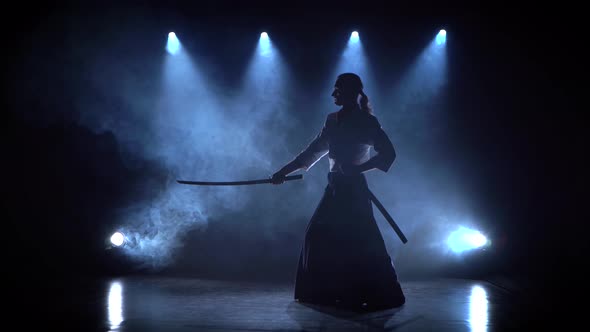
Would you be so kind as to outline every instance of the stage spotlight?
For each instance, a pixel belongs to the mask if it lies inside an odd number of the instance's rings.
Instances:
[[[359,41],[359,33],[357,31],[353,31],[351,34],[350,39],[351,42],[355,42]]]
[[[438,45],[440,45],[446,42],[446,30],[442,29],[443,30],[440,30],[436,37],[436,41]]]
[[[259,43],[259,54],[265,57],[270,57],[272,54],[272,50],[270,38],[266,32],[262,32],[260,36]]]
[[[124,244],[125,240],[125,239],[124,235],[120,232],[116,232],[111,236],[110,240],[113,245],[117,247],[118,247]]]
[[[482,247],[489,244],[488,239],[482,234],[478,231],[466,228],[467,227],[461,227],[456,231],[454,232],[448,237],[447,242],[449,246],[452,251],[457,253]]]
[[[179,51],[180,47],[180,43],[175,33],[171,31],[168,35],[168,39],[166,49],[169,53],[173,55],[177,53]]]

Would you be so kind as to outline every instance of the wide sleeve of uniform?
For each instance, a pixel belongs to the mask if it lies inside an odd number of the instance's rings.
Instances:
[[[393,145],[388,136],[384,130],[376,117],[372,116],[371,119],[371,135],[373,143],[373,147],[377,154],[374,158],[376,158],[375,165],[376,168],[381,170],[386,173],[390,168],[394,161],[396,157],[396,153]]]
[[[294,160],[296,164],[302,168],[307,171],[324,156],[328,153],[329,149],[328,126],[328,119],[327,119],[322,129],[313,140],[303,151],[298,154]]]

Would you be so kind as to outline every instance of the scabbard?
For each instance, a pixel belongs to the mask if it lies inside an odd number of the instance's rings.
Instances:
[[[401,240],[404,244],[408,241],[407,239],[399,227],[391,216],[386,210],[384,207],[375,196],[369,189],[367,189],[371,200],[383,215],[385,218],[389,223]]]

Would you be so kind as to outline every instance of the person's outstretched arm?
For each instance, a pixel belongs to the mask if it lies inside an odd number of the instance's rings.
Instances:
[[[327,121],[320,132],[310,144],[298,155],[290,162],[285,165],[278,171],[273,174],[272,179],[272,184],[279,184],[283,183],[286,176],[301,169],[306,170],[310,169],[314,164],[327,154],[329,147],[327,132]]]

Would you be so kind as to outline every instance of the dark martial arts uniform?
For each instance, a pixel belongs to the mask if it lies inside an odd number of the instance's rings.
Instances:
[[[367,183],[364,174],[345,175],[342,171],[348,165],[359,165],[371,159],[370,151],[371,145],[378,154],[371,158],[378,158],[377,168],[387,173],[395,158],[395,151],[391,142],[375,116],[358,109],[345,109],[329,114],[322,130],[312,142],[294,160],[306,170],[311,167],[327,153],[329,157],[330,170],[324,194],[308,224],[297,270],[294,298],[301,302],[353,308],[384,309],[400,306],[405,303],[405,297],[400,286],[396,272],[373,214],[372,203],[369,197]]]

